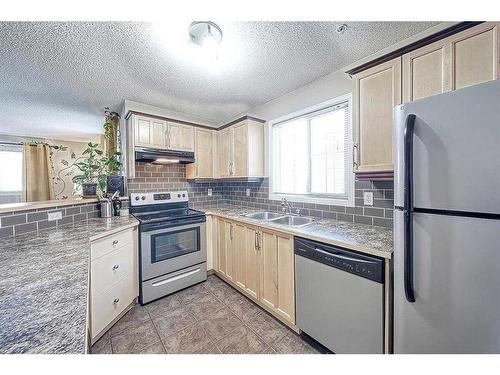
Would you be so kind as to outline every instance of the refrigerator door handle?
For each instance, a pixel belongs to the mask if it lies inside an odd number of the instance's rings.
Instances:
[[[404,285],[405,295],[408,302],[415,302],[415,298],[413,286],[413,199],[413,139],[416,115],[410,113],[406,119],[404,135],[404,234]]]

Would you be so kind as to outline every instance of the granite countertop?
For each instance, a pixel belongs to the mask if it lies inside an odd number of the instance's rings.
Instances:
[[[87,302],[91,241],[137,225],[137,220],[131,216],[106,219],[96,218],[59,227],[25,234],[14,237],[0,238],[0,353],[85,353]]]
[[[197,207],[193,205],[193,208],[203,211],[207,214],[212,214],[253,224],[274,229],[290,234],[321,242],[339,246],[368,254],[390,259],[393,251],[393,234],[392,229],[387,228],[327,219],[316,219],[313,223],[303,227],[294,228],[289,226],[274,224],[268,221],[251,219],[243,216],[243,215],[254,212],[261,212],[261,209],[224,204],[217,204],[219,205]]]

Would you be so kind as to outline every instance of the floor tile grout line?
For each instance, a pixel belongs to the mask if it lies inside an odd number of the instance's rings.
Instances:
[[[144,306],[145,311],[146,309],[146,313],[147,313],[151,323],[157,335],[164,350],[167,355],[168,353],[168,352],[159,333],[157,328],[155,324],[154,323],[153,319],[151,316],[150,312],[148,308]]]
[[[220,299],[219,299],[222,303],[226,305],[229,310],[237,319],[241,321],[243,325],[256,335],[262,342],[270,347],[278,353],[278,352],[272,345],[280,342],[287,336],[288,332],[282,337],[278,340],[272,344],[268,344],[258,333],[249,326],[247,322],[246,322],[232,311],[231,308]],[[251,318],[253,318],[264,313],[269,314],[263,308],[256,304],[247,297],[242,294],[230,285],[223,280],[219,278],[224,284],[231,288],[237,293],[238,293],[247,299],[253,304],[261,310]],[[283,325],[287,330],[293,332],[289,328]],[[273,319],[277,319],[270,315]],[[215,294],[213,295],[218,298]]]

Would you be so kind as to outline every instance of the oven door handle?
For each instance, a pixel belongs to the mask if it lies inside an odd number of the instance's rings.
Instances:
[[[140,227],[141,232],[149,232],[157,230],[170,229],[177,229],[180,227],[184,227],[190,225],[197,226],[194,224],[200,224],[206,222],[206,217],[205,216],[196,218],[188,219],[181,219],[169,221],[168,223],[162,222],[164,223],[149,223],[141,224]]]

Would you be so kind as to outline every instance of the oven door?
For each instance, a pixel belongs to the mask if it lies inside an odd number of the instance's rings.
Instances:
[[[144,225],[141,229],[141,279],[144,281],[200,263],[205,262],[207,257],[206,250],[205,217],[185,222],[180,222],[174,225]]]

